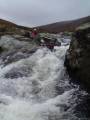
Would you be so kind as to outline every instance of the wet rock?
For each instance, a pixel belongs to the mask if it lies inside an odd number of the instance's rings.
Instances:
[[[0,45],[0,52],[1,54],[4,50]]]
[[[34,53],[36,52],[37,48],[32,48],[34,49],[19,49],[21,50],[18,49],[6,52],[7,53],[2,54],[1,58],[3,62],[4,66],[5,66],[13,62],[20,61],[18,60],[24,59],[29,57]]]
[[[14,51],[10,51],[5,54],[5,52],[1,58],[3,62],[4,66],[5,66],[13,62],[20,61],[18,60],[26,58],[30,55],[25,53],[24,54],[21,50],[21,52],[17,50],[12,50]]]
[[[10,35],[5,35],[1,37],[0,42],[0,59],[4,62],[0,63],[5,65],[4,66],[13,62],[15,62],[21,59],[27,58],[28,57],[32,55],[38,48],[38,47],[35,42],[28,40],[25,39],[25,37],[18,35],[12,35],[14,36]]]
[[[26,31],[23,36],[30,38],[30,32],[28,31]]]
[[[21,77],[25,77],[29,76],[32,70],[28,67],[28,68],[24,66],[25,67],[15,68],[11,69],[8,73],[6,73],[4,77],[7,78],[11,78],[12,79]]]
[[[88,25],[89,26],[80,27],[78,28],[74,34],[73,33],[72,39],[69,50],[67,52],[66,57],[65,64],[67,67],[68,71],[72,77],[72,75],[75,77],[79,80],[80,80],[80,82],[84,83],[84,84],[88,89],[90,86],[90,26]]]

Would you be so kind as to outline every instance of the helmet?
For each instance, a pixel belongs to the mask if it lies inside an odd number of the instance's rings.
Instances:
[[[32,30],[37,31],[37,29],[35,28]]]

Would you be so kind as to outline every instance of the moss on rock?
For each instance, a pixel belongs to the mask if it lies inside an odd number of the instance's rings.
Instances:
[[[74,77],[77,77],[79,81],[80,80],[83,84],[84,83],[85,86],[90,89],[90,26],[86,26],[85,28],[84,26],[82,30],[81,27],[77,29],[76,30],[72,36],[72,38],[70,46],[66,56],[65,64],[67,67],[68,71],[74,75]]]

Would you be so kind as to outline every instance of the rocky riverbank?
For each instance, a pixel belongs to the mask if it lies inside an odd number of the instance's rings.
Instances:
[[[72,38],[70,46],[68,51],[67,52],[66,57],[65,64],[67,68],[67,69],[71,76],[78,80],[79,80],[82,84],[83,82],[87,89],[88,88],[90,91],[90,25],[88,22],[88,24],[78,27],[72,36]]]
[[[0,58],[2,62],[3,60],[3,63],[1,62],[2,65],[4,62],[4,65],[11,64],[9,63],[15,62],[21,59],[27,58],[29,56],[37,50],[38,46],[32,39],[28,38],[18,35],[5,35],[1,37],[0,42]]]

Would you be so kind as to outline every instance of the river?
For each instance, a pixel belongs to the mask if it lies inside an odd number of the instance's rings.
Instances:
[[[16,60],[9,63],[6,62],[9,61],[9,57],[13,56],[13,55],[9,56],[9,55],[4,59],[2,59],[3,54],[2,54],[0,62],[0,120],[89,120],[88,111],[87,106],[88,108],[87,99],[85,98],[89,98],[89,94],[84,90],[80,89],[80,85],[70,82],[70,79],[68,75],[64,66],[65,55],[67,50],[69,47],[69,45],[63,44],[59,47],[56,47],[54,51],[52,52],[46,48],[40,48],[36,50],[37,51],[32,54],[26,53],[19,51],[17,53],[13,52],[14,55],[13,61],[14,59]],[[4,40],[2,43],[2,39],[7,39],[7,37],[3,37],[1,40],[0,44],[8,47],[13,45],[14,46],[18,46],[20,42],[22,46],[27,46],[29,45],[22,41],[18,41],[8,45],[8,42],[5,43]],[[17,56],[19,56],[19,59],[17,59]]]

